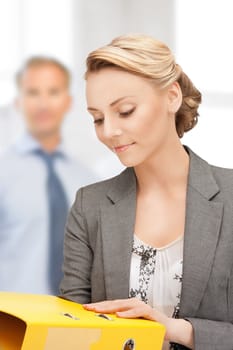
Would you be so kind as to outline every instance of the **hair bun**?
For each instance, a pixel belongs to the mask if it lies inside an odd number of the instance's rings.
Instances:
[[[182,137],[184,133],[190,130],[197,124],[199,115],[198,110],[200,104],[202,100],[201,92],[194,86],[192,82],[186,74],[182,71],[177,81],[181,87],[183,98],[182,103],[179,109],[176,114],[176,127],[179,137]]]

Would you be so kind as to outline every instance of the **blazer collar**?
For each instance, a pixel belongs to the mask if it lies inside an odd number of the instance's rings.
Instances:
[[[120,175],[115,177],[114,181],[107,194],[107,197],[112,201],[110,202],[115,203],[122,199],[128,195],[133,191],[136,192],[136,177],[133,168],[126,168]]]
[[[196,154],[188,147],[184,146],[185,150],[189,155],[190,160],[189,164],[189,168],[188,185],[200,193],[204,197],[207,199],[211,199],[219,192],[219,188],[216,182],[212,173],[210,165]],[[136,191],[136,177],[133,168],[126,168],[119,176],[115,177],[114,181],[107,194],[107,197],[114,203],[115,203],[123,198],[133,191]]]
[[[219,192],[219,188],[216,182],[211,169],[211,166],[205,161],[192,151],[189,147],[185,146],[184,147],[186,151],[189,155],[190,160],[189,165],[189,170],[188,185],[197,191],[208,200],[212,198]]]

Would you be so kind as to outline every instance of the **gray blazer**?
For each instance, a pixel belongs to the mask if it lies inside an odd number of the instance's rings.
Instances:
[[[180,311],[180,317],[188,320],[192,323],[194,330],[195,350],[233,350],[233,170],[211,166],[186,147],[190,157],[190,164],[186,202],[186,215],[183,260],[183,274]],[[64,247],[64,278],[61,284],[61,296],[80,303],[94,302],[108,299],[129,298],[129,279],[136,206],[136,178],[132,168],[127,168],[123,173],[111,179],[80,189],[70,212],[67,223]]]

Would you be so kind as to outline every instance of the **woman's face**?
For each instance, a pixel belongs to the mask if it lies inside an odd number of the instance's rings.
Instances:
[[[148,81],[138,76],[119,70],[112,68],[105,68],[97,72],[91,73],[87,76],[86,93],[88,110],[93,117],[96,132],[98,139],[114,152],[125,166],[136,166],[148,161],[158,153],[165,145],[171,137],[178,137],[175,128],[175,120],[174,116],[177,109],[173,111],[178,89],[177,84],[174,84],[169,88],[163,91],[158,90]]]

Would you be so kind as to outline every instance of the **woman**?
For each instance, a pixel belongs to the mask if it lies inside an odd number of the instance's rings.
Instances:
[[[211,166],[186,147],[181,144],[180,139],[185,132],[193,128],[197,122],[201,94],[175,61],[171,52],[164,44],[146,36],[130,35],[117,38],[108,45],[93,52],[88,56],[86,77],[88,110],[93,118],[98,138],[119,157],[120,161],[128,168],[115,178],[80,189],[68,218],[64,250],[64,278],[61,285],[61,296],[84,304],[85,309],[108,313],[115,313],[120,317],[142,317],[163,323],[166,327],[164,348],[188,348],[200,350],[216,349],[233,350],[233,204],[233,171]]]

